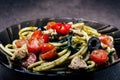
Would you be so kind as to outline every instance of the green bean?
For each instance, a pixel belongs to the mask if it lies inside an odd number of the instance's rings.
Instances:
[[[35,63],[34,63],[27,67],[29,69],[30,69],[43,63],[45,62],[43,61],[39,61]],[[64,50],[58,53],[59,58],[60,57],[65,54],[68,50],[69,49],[64,49]]]
[[[85,27],[84,31],[88,34],[94,36],[92,35],[98,36],[102,35],[101,34],[97,32],[97,30],[89,26],[83,26]]]
[[[57,59],[53,61],[44,63],[39,66],[38,66],[34,68],[33,67],[33,71],[45,71],[50,69],[56,66],[61,64],[62,63],[67,60],[71,52],[69,50],[66,54]]]
[[[69,49],[64,49],[64,50],[58,53],[59,58],[60,57],[64,55],[68,50]]]
[[[15,47],[15,46],[11,44],[7,44],[5,47],[6,49],[12,53],[13,53],[18,49],[16,48]]]
[[[93,61],[88,61],[86,62],[90,65],[87,66],[87,69],[90,69],[94,67],[95,66],[95,62]]]
[[[1,44],[0,43],[0,48],[8,55],[12,57],[13,55],[13,53],[12,53],[8,50]]]
[[[37,27],[33,27],[32,26],[24,28],[19,31],[19,37],[22,38],[26,38],[26,36],[24,36],[23,32],[30,31],[34,31],[38,28]],[[25,34],[26,34],[26,33],[25,32]]]
[[[14,45],[10,44],[8,44],[4,47],[10,49],[14,49]]]
[[[85,56],[84,59],[84,61],[87,61],[88,60],[90,56],[90,52],[88,52],[83,56]]]
[[[18,47],[16,45],[16,43],[18,40],[17,39],[13,41],[12,44],[14,47],[14,48]]]
[[[34,67],[42,64],[43,63],[45,62],[43,61],[40,61],[36,62],[28,66],[27,69],[30,69]]]
[[[83,55],[87,50],[87,46],[86,45],[82,45],[81,49],[76,53],[70,56],[69,59],[71,59],[75,57],[76,56]]]
[[[88,42],[89,38],[89,37],[87,33],[87,31],[86,33],[83,29],[82,32]]]
[[[85,36],[80,37],[82,36],[73,36],[72,41],[73,39],[73,41],[77,39],[78,40],[85,40],[86,39]]]
[[[50,43],[57,47],[64,46],[62,45],[67,45],[67,41],[63,43],[52,43],[54,42]]]
[[[81,43],[86,43],[86,37],[84,36],[82,37],[78,36],[74,36],[72,39],[72,43],[80,44]]]
[[[26,37],[34,32],[32,31],[29,31],[21,33],[22,36]]]

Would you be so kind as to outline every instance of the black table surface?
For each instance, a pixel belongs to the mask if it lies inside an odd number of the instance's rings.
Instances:
[[[40,18],[53,17],[53,18],[58,17],[62,17],[79,18],[83,18],[87,20],[92,20],[116,26],[119,30],[120,28],[120,1],[118,0],[0,0],[0,29],[4,29],[14,24],[15,24],[29,20],[32,20]],[[120,80],[120,63],[117,64],[109,68],[94,73],[87,78],[83,79],[84,80]],[[24,80],[21,75],[17,74],[13,70],[12,72],[7,69],[1,65],[0,66],[0,80]],[[77,80],[83,80],[79,77],[75,78],[74,79]],[[26,80],[34,80],[31,76],[31,79],[26,78]],[[71,80],[73,80],[72,79],[68,79]]]

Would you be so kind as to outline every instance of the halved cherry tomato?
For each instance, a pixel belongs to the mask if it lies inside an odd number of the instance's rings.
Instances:
[[[56,27],[55,28],[55,29],[58,34],[63,36],[68,34],[70,30],[71,26],[72,25],[67,24],[57,23]]]
[[[39,54],[41,55],[39,57],[44,60],[54,60],[52,59],[56,58],[57,54],[56,52],[56,48],[53,48],[53,49],[43,54]]]
[[[108,55],[106,51],[101,49],[96,50],[92,51],[91,56],[90,54],[90,59],[94,61],[95,63],[100,64],[105,63],[108,59]]]
[[[46,34],[41,34],[43,33],[39,30],[38,30],[34,31],[34,32],[30,38],[28,40],[27,44],[27,48],[29,53],[36,53],[34,54],[39,53],[40,53],[41,49],[41,45],[45,43],[48,43],[49,41],[49,36]]]
[[[27,44],[27,48],[29,53],[35,53],[36,54],[40,52],[41,50],[41,45],[43,42],[42,38],[41,40],[38,40],[38,39],[34,37],[35,38],[32,37],[28,40]]]
[[[26,42],[26,40],[24,39],[20,39],[15,42],[17,48],[21,48],[23,44],[24,45]]]
[[[71,24],[64,24],[64,26],[68,29],[72,28],[71,27]]]
[[[41,47],[41,54],[43,54],[53,49],[54,47],[55,46],[49,43],[44,43]]]
[[[32,33],[32,37],[37,37],[38,38],[42,36],[42,32],[39,30],[35,30],[33,34]]]
[[[24,61],[22,63],[23,66],[26,67],[27,67],[31,64],[35,63],[37,60],[37,58],[35,54],[31,53],[28,58]]]
[[[47,25],[47,29],[51,29],[52,28],[53,30],[56,25],[56,22],[52,21],[50,22],[48,22]]]
[[[68,34],[71,27],[71,24],[64,24],[60,22],[55,23],[57,22],[48,22],[47,27],[47,29],[55,29],[58,34],[60,35],[64,35]]]
[[[42,37],[44,41],[44,43],[48,43],[49,41],[49,36],[47,34],[43,34]]]
[[[58,26],[62,26],[64,24],[60,22],[57,22],[56,25]]]
[[[32,37],[35,38],[33,37],[40,39],[38,40],[43,39],[45,43],[49,42],[49,36],[46,34],[41,34],[43,33],[39,30],[38,30],[34,31],[34,32],[31,37]]]
[[[111,38],[107,35],[101,35],[99,38],[100,41],[109,47],[113,47],[113,42]]]

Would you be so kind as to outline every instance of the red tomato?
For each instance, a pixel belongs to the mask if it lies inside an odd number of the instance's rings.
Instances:
[[[55,46],[49,43],[44,43],[41,47],[41,54],[44,53],[45,53],[53,49],[54,47]]]
[[[71,27],[71,24],[64,24],[64,26],[68,29],[72,28]]]
[[[37,37],[38,38],[42,36],[42,32],[39,30],[35,30],[33,34],[32,33],[32,37]]]
[[[64,24],[60,22],[55,23],[57,22],[48,22],[47,27],[47,29],[55,29],[58,34],[60,35],[64,35],[68,34],[71,27],[71,25],[69,24]]]
[[[25,67],[27,67],[31,64],[35,63],[37,60],[37,58],[35,54],[31,53],[28,58],[24,61],[23,61],[22,65]]]
[[[108,59],[108,55],[106,51],[101,49],[96,50],[92,51],[91,56],[90,54],[90,59],[94,61],[95,63],[100,64],[105,63]]]
[[[53,48],[53,49],[43,54],[39,54],[41,55],[39,57],[44,60],[54,60],[52,59],[56,58],[57,54],[56,52],[56,48]]]
[[[71,26],[68,24],[66,24],[58,23],[55,28],[57,33],[59,33],[57,34],[64,36],[62,35],[67,35],[69,32]]]
[[[43,34],[42,39],[43,37],[44,43],[48,43],[49,41],[49,36],[47,34]]]
[[[113,47],[113,43],[111,38],[107,35],[101,35],[99,38],[100,41],[109,47]]]
[[[53,22],[48,22],[47,25],[47,29],[51,29],[52,28],[53,30],[56,24],[56,22],[52,21]]]
[[[24,45],[26,42],[26,40],[24,39],[20,39],[15,42],[17,48],[21,48],[23,44]]]
[[[39,40],[36,38],[32,38],[32,37],[28,40],[27,44],[27,48],[29,53],[35,53],[35,54],[40,52],[41,50],[41,45],[43,42],[43,40]]]
[[[64,24],[60,22],[57,22],[56,25],[58,26],[62,26]]]

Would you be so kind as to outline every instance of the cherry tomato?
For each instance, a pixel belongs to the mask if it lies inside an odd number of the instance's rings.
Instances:
[[[90,59],[94,61],[95,63],[100,64],[105,63],[108,59],[108,55],[106,51],[101,49],[96,50],[92,51],[91,56],[90,54]]]
[[[71,26],[68,24],[57,23],[56,28],[55,26],[56,31],[58,34],[63,36],[68,34]]]
[[[109,47],[113,47],[113,43],[111,38],[107,35],[101,35],[99,38],[100,41]]]
[[[58,34],[60,35],[64,35],[68,34],[71,27],[71,25],[69,24],[64,24],[60,22],[55,23],[57,22],[48,22],[47,27],[47,29],[55,29]]]
[[[26,42],[26,40],[24,39],[20,39],[15,42],[17,48],[21,48],[23,44],[24,45]]]
[[[25,67],[27,67],[31,64],[35,63],[37,60],[37,58],[35,54],[31,53],[28,58],[24,61],[23,61],[22,65]]]
[[[69,30],[71,28],[71,24],[64,24],[65,27]]]
[[[53,49],[43,54],[39,54],[41,55],[39,57],[44,60],[54,60],[52,59],[56,58],[57,54],[56,52],[56,48],[53,48]]]
[[[44,41],[44,43],[48,43],[49,41],[49,36],[47,34],[43,34],[42,37]]]
[[[39,30],[35,30],[33,34],[32,33],[32,37],[37,37],[38,38],[42,36],[42,32]]]
[[[56,25],[58,26],[62,26],[64,24],[60,22],[57,22]],[[55,28],[56,28],[56,27],[55,26]]]
[[[55,46],[49,43],[44,43],[41,47],[41,55],[43,52],[43,54],[53,49],[54,47]]]
[[[48,22],[47,25],[47,29],[52,29],[50,28],[54,29],[56,24],[56,22],[52,21],[50,22]]]
[[[42,38],[41,40],[39,40],[36,38],[31,37],[28,41],[27,44],[27,48],[29,53],[35,53],[36,54],[40,52],[41,50],[41,45],[43,42]]]

